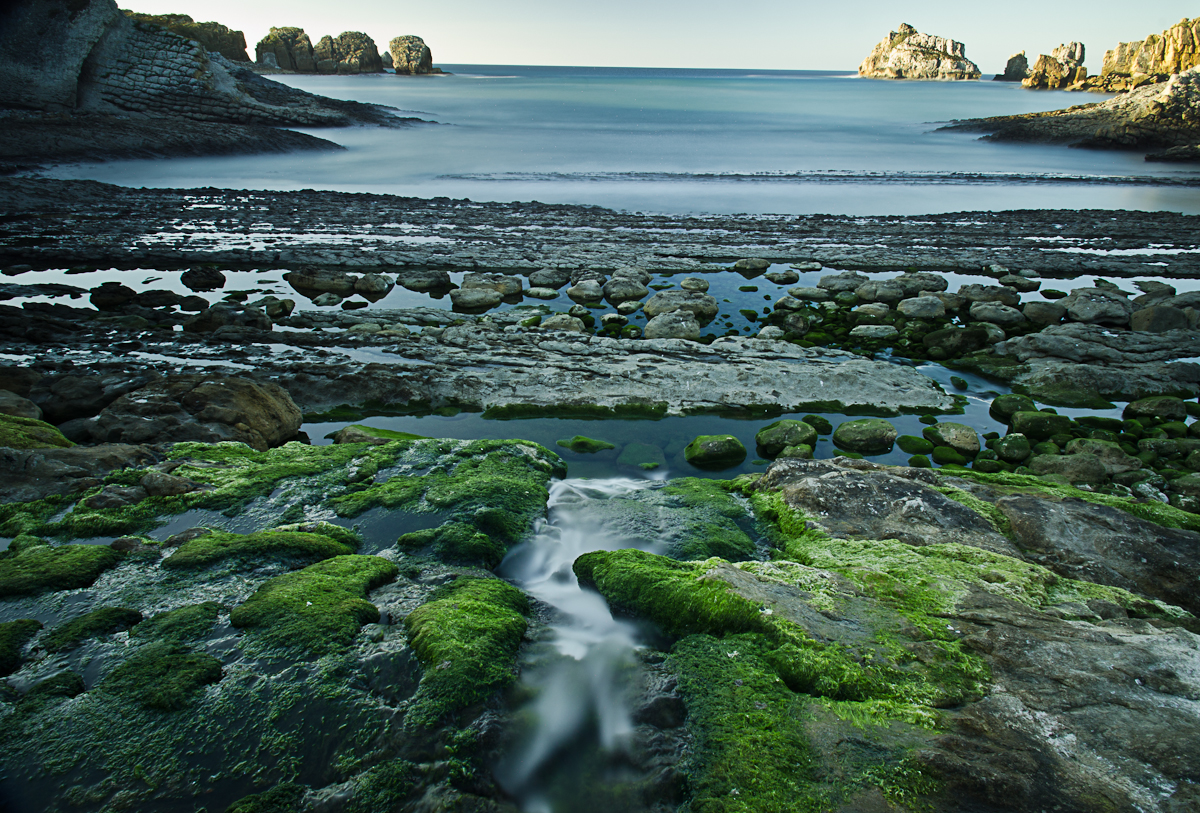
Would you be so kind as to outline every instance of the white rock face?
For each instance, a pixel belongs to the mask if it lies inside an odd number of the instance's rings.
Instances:
[[[859,75],[870,78],[944,80],[962,80],[979,79],[981,74],[978,66],[965,57],[965,45],[961,42],[918,32],[912,25],[902,24],[898,32],[892,32],[877,45],[859,67]]]

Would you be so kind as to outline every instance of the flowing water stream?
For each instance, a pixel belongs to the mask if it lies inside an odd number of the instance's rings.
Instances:
[[[654,480],[615,478],[597,480],[573,479],[558,481],[551,486],[547,519],[540,524],[533,537],[512,550],[496,572],[553,610],[549,639],[526,659],[522,677],[533,698],[518,716],[522,730],[505,759],[497,766],[496,777],[528,813],[548,813],[567,809],[555,800],[563,787],[580,787],[573,775],[582,771],[594,775],[596,755],[619,774],[623,755],[630,746],[634,728],[631,706],[641,677],[635,652],[641,641],[636,625],[614,617],[599,594],[581,589],[571,567],[575,559],[587,552],[635,547],[659,553],[662,543],[627,537],[606,527],[600,509],[605,501],[657,486]],[[582,768],[580,756],[591,753],[592,765]]]

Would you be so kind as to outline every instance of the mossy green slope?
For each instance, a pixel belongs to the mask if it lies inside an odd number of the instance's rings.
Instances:
[[[41,420],[0,413],[0,447],[7,447],[16,449],[63,448],[74,446],[57,428]]]
[[[101,691],[130,699],[149,709],[167,712],[183,709],[192,702],[197,692],[205,686],[220,680],[222,676],[221,662],[210,655],[192,652],[181,646],[167,642],[154,642],[144,648],[117,667],[98,687]]]
[[[100,575],[120,562],[123,555],[107,547],[88,545],[63,545],[59,546],[37,545],[9,553],[0,560],[0,597],[40,593],[47,591],[76,589],[91,586]]]
[[[338,541],[322,534],[279,531],[268,531],[245,535],[218,531],[187,541],[174,553],[163,561],[163,567],[176,570],[201,568],[225,560],[248,564],[285,559],[313,561],[354,553],[357,546]]]
[[[37,633],[43,626],[41,622],[33,619],[21,619],[13,621],[0,623],[0,678],[16,671],[21,662],[21,650]]]
[[[299,571],[278,576],[266,582],[245,602],[232,610],[230,620],[234,627],[246,629],[249,639],[270,653],[319,658],[349,644],[358,633],[363,624],[377,622],[380,617],[378,609],[365,598],[369,591],[395,578],[398,573],[397,565],[379,557],[354,555],[342,555],[323,561]]]
[[[527,626],[528,601],[520,590],[497,579],[460,578],[406,617],[409,641],[425,670],[419,689],[408,712],[408,725],[429,726],[449,715],[482,700],[514,679],[516,655]]]
[[[131,628],[142,620],[142,615],[139,611],[120,607],[102,607],[58,626],[47,635],[42,642],[42,646],[49,652],[61,652],[78,646],[86,640],[99,637]]]
[[[207,633],[218,619],[222,607],[214,602],[203,602],[156,614],[140,623],[132,630],[131,635],[134,639],[167,641],[177,643],[184,643],[198,639]]]

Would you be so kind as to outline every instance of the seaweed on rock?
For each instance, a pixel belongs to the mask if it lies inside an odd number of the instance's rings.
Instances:
[[[123,556],[109,547],[90,545],[36,545],[9,553],[0,560],[0,597],[34,594],[49,591],[77,589],[91,586],[103,572],[117,565]]]
[[[47,651],[52,653],[65,651],[77,647],[86,640],[103,636],[130,628],[142,621],[142,615],[139,611],[121,607],[102,607],[58,626],[45,636],[41,644]]]
[[[177,551],[163,561],[163,567],[174,570],[199,569],[221,561],[232,560],[236,563],[254,564],[263,561],[274,561],[283,558],[310,562],[353,553],[358,546],[333,539],[323,534],[280,531],[266,531],[246,535],[217,531],[186,541]]]
[[[16,671],[21,662],[21,652],[23,648],[37,633],[43,626],[41,622],[33,619],[20,619],[13,621],[0,623],[0,678]]]

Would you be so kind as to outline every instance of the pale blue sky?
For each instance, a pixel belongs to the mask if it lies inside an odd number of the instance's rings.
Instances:
[[[1197,0],[1158,0],[1137,4],[1114,0],[1094,0],[1084,5],[1033,0],[964,4],[918,0],[901,4],[888,0],[857,0],[853,2],[798,0],[607,0],[587,3],[568,0],[457,0],[447,3],[408,3],[380,0],[121,0],[122,6],[150,13],[183,12],[200,21],[214,20],[244,31],[253,57],[253,46],[273,26],[295,25],[304,28],[315,43],[320,36],[354,29],[368,33],[383,48],[394,35],[417,34],[430,45],[436,63],[853,70],[885,34],[905,21],[925,32],[962,41],[985,74],[1001,71],[1009,54],[1023,49],[1033,58],[1064,41],[1079,40],[1087,46],[1087,68],[1098,73],[1106,48],[1161,31],[1185,17],[1200,16]]]

